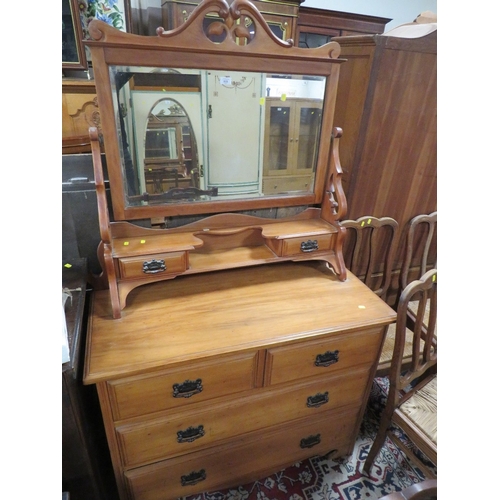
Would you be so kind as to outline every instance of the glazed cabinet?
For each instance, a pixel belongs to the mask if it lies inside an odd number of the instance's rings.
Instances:
[[[296,31],[299,6],[303,0],[255,0],[251,2],[256,6],[256,8],[260,11],[274,35],[283,40],[293,39]],[[162,17],[165,29],[173,29],[181,25],[186,22],[196,6],[200,4],[200,0],[189,1],[179,0],[162,0]],[[252,22],[251,18],[246,17],[239,21],[251,27]]]
[[[292,98],[288,99],[280,98],[266,98],[266,107],[265,128],[270,131],[265,138],[264,146],[263,193],[267,194],[291,191],[309,189],[313,181],[313,169],[317,159],[315,154],[319,140],[322,110],[322,103],[320,99]]]

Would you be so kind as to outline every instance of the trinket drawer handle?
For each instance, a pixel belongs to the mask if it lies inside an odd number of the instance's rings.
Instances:
[[[182,384],[177,384],[177,383],[173,385],[173,398],[189,398],[196,394],[202,392],[203,388],[202,383],[202,379],[199,378],[194,381],[190,380],[185,380]]]
[[[206,474],[205,469],[201,469],[200,471],[193,471],[190,473],[186,475],[181,476],[181,485],[183,486],[187,486],[194,485],[206,479]]]
[[[322,367],[327,367],[338,362],[339,360],[339,352],[340,351],[337,350],[333,351],[326,351],[326,352],[322,354],[317,354],[315,362],[315,366]]]
[[[301,439],[300,443],[300,447],[303,449],[307,448],[311,448],[321,443],[321,435],[319,434],[315,434],[317,435],[312,435],[306,438]]]
[[[190,427],[186,429],[177,432],[177,442],[179,443],[192,442],[204,436],[205,434],[204,430],[203,425],[196,427]]]
[[[153,260],[143,262],[143,273],[148,274],[154,274],[166,271],[166,267],[165,262],[163,259],[151,259]]]
[[[329,402],[328,391],[324,393],[319,393],[314,396],[309,396],[307,399],[307,407],[311,408],[315,407],[316,408],[321,406]]]
[[[319,249],[318,241],[316,240],[306,240],[308,241],[301,242],[300,248],[301,252],[308,253],[306,252],[311,252],[315,251]]]

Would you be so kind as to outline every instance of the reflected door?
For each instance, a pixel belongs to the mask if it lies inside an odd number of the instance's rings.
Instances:
[[[206,169],[207,187],[218,187],[219,195],[258,193],[262,161],[262,126],[264,111],[261,102],[264,78],[262,73],[224,72],[208,71],[206,88],[208,165]]]
[[[320,135],[322,112],[322,100],[313,99],[291,98],[283,101],[279,98],[267,98],[266,103],[266,108],[263,192],[267,194],[298,190],[303,191],[310,191],[313,187],[314,173],[317,161],[317,149]]]
[[[297,103],[297,107],[295,111],[295,119],[298,123],[295,124],[294,130],[298,131],[298,136],[294,138],[297,149],[296,153],[297,157],[296,170],[298,174],[307,172],[310,173],[316,164],[321,121],[321,111],[322,103]]]

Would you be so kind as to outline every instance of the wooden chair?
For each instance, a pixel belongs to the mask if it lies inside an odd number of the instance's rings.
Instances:
[[[388,289],[390,284],[398,225],[397,221],[389,217],[378,218],[371,216],[364,216],[354,220],[345,220],[340,223],[347,230],[343,248],[346,267],[385,301]]]
[[[433,464],[437,464],[437,339],[435,335],[437,311],[437,270],[433,269],[425,273],[420,280],[415,280],[406,287],[401,295],[398,303],[395,344],[389,377],[390,387],[386,406],[382,415],[379,430],[364,466],[365,472],[369,472],[387,436],[391,438],[422,470],[428,477],[435,478],[433,470],[425,465],[391,430],[391,424],[395,424],[406,434],[409,439]],[[413,329],[411,365],[406,369],[402,367],[407,328],[408,309],[411,301],[418,301],[418,307]],[[423,329],[426,306],[429,313],[425,335]]]
[[[437,268],[437,253],[436,249],[437,229],[437,211],[428,215],[424,214],[416,216],[410,220],[406,240],[406,251],[401,270],[400,281],[401,291],[414,279],[418,279],[431,268]],[[418,259],[418,266],[415,266],[415,259]]]
[[[380,498],[379,500],[437,500],[437,479],[428,479],[412,485],[399,492],[394,492]]]
[[[437,211],[428,215],[424,214],[412,218],[408,225],[405,253],[400,276],[400,290],[404,289],[412,279],[418,279],[431,268],[437,268],[437,250],[436,246],[437,230]],[[395,339],[395,324],[388,326],[376,376],[385,376],[389,373]],[[410,302],[408,309],[408,322],[407,339],[405,345],[403,359],[403,366],[406,366],[411,358],[412,350],[412,324],[415,320],[417,303]],[[422,331],[425,336],[426,326],[428,321],[429,309],[427,304]]]

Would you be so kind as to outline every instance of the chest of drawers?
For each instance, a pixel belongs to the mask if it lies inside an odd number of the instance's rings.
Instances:
[[[345,455],[351,452],[360,425],[383,340],[385,326],[395,320],[395,312],[350,273],[344,283],[321,261],[270,265],[180,277],[168,282],[158,282],[132,291],[122,317],[114,320],[108,291],[94,292],[90,315],[84,383],[96,384],[118,487],[122,500],[170,499],[248,482],[315,454]]]

